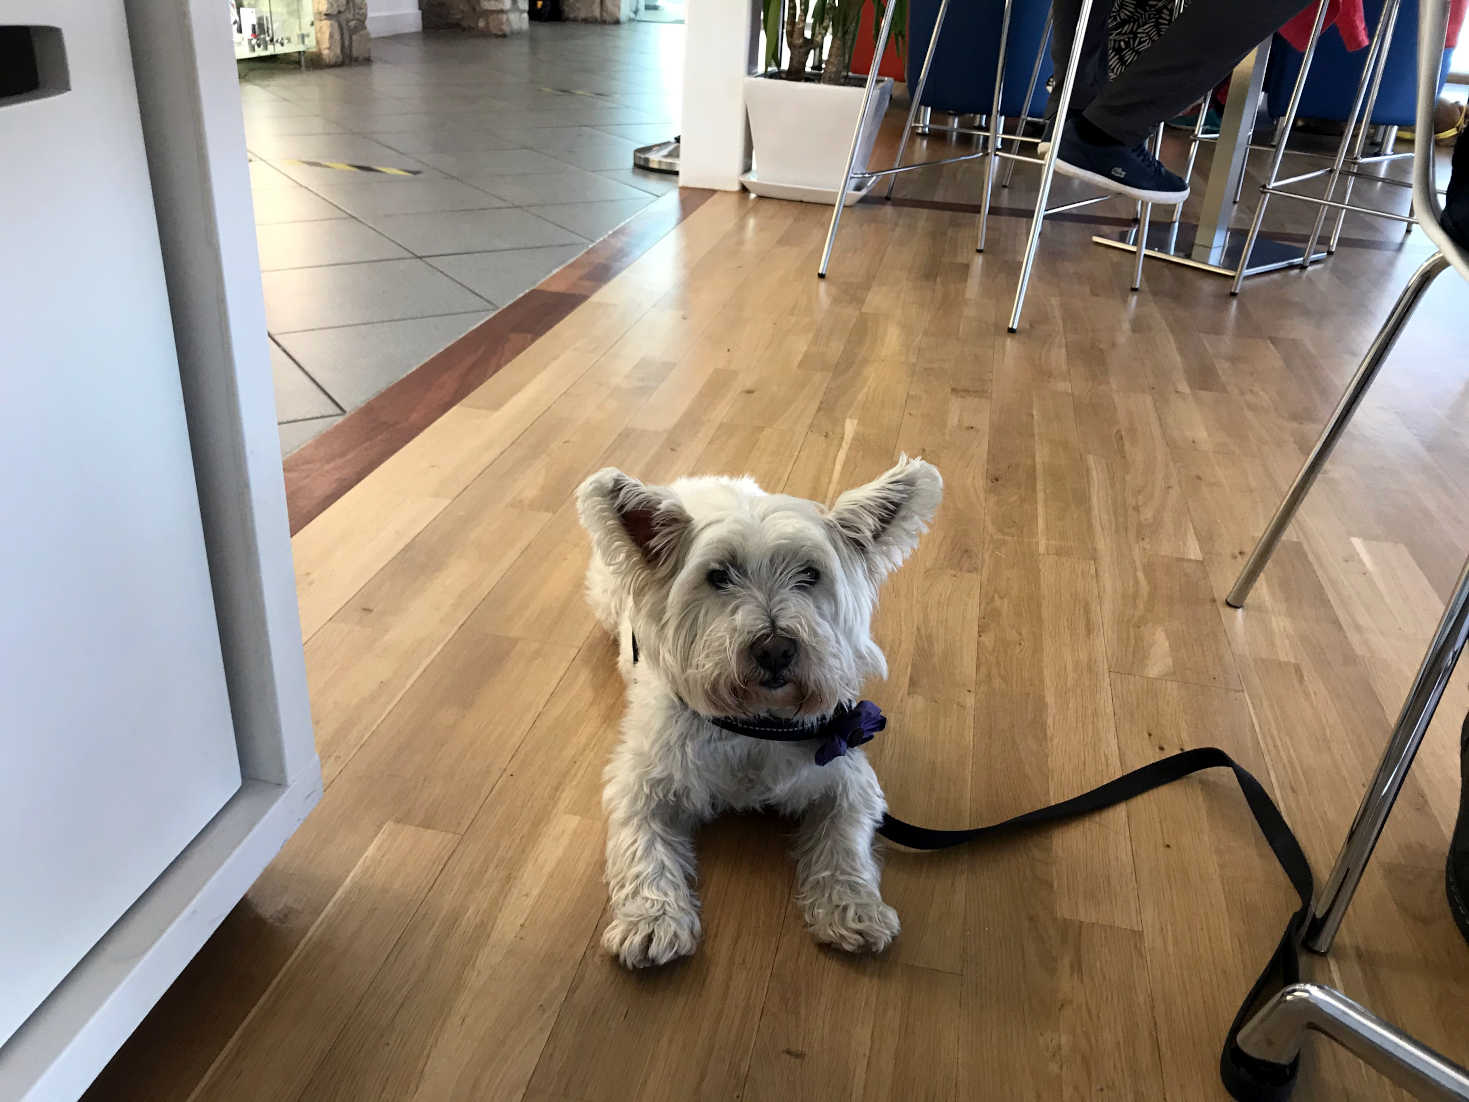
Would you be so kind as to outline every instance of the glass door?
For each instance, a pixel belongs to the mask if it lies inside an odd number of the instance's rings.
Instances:
[[[243,59],[304,51],[314,46],[311,0],[227,0],[232,20],[236,59]]]

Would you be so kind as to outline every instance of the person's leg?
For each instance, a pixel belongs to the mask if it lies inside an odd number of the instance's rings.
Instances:
[[[1193,0],[1157,41],[1112,81],[1105,85],[1083,114],[1092,125],[1128,147],[1144,141],[1161,121],[1174,117],[1220,83],[1246,54],[1300,11],[1303,0]]]
[[[1469,139],[1465,138],[1468,131],[1461,131],[1457,138],[1451,164],[1451,175],[1444,201],[1443,225],[1450,237],[1463,247],[1469,248]],[[1466,819],[1464,844],[1466,856],[1466,869],[1469,869],[1469,819]]]
[[[1112,0],[1094,0],[1085,32],[1069,113],[1074,114],[1091,104],[1101,91],[1107,79],[1107,32]],[[1052,8],[1054,29],[1051,41],[1051,53],[1055,78],[1046,109],[1046,119],[1054,119],[1061,91],[1061,78],[1067,69],[1080,15],[1081,0],[1053,0]]]
[[[1446,869],[1446,889],[1452,917],[1464,937],[1469,941],[1469,899],[1465,898],[1469,890],[1469,716],[1466,716],[1461,737],[1461,801],[1459,813],[1451,839]],[[1459,148],[1468,148],[1460,137]]]

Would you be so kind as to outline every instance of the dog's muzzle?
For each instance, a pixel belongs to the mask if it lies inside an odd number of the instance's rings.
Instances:
[[[867,743],[886,727],[886,717],[875,703],[864,700],[853,704],[840,704],[826,720],[814,723],[768,717],[705,717],[717,727],[728,732],[765,741],[791,742],[820,740],[814,756],[816,765],[825,766],[851,749]],[[636,635],[632,634],[630,640],[633,665],[639,663],[640,653]]]

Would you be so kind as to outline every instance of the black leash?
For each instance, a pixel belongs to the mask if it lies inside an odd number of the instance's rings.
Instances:
[[[1297,1079],[1299,1058],[1287,1064],[1253,1058],[1238,1046],[1237,1033],[1263,1003],[1281,989],[1300,980],[1300,947],[1310,915],[1315,886],[1307,858],[1274,801],[1254,776],[1218,747],[1203,747],[1180,752],[1141,767],[1072,798],[991,825],[957,830],[942,830],[917,826],[886,813],[877,832],[897,845],[928,852],[1016,833],[1026,829],[1085,816],[1114,806],[1203,770],[1224,767],[1230,768],[1262,834],[1302,902],[1289,921],[1276,950],[1247,995],[1228,1030],[1220,1060],[1220,1077],[1231,1096],[1239,1102],[1287,1102]],[[819,740],[815,762],[823,766],[885,729],[885,716],[868,700],[838,707],[828,719],[813,725],[767,718],[705,717],[716,726],[728,732],[762,740],[787,742]],[[634,665],[640,657],[635,635],[631,639]]]
[[[1277,948],[1241,1006],[1228,1031],[1220,1062],[1220,1075],[1231,1096],[1241,1102],[1283,1102],[1290,1096],[1298,1070],[1298,1059],[1286,1064],[1261,1060],[1245,1053],[1236,1042],[1239,1029],[1271,995],[1300,979],[1300,946],[1311,911],[1313,880],[1308,861],[1277,806],[1257,779],[1218,747],[1205,747],[1183,751],[1139,768],[1076,797],[987,826],[956,830],[939,830],[915,825],[886,814],[878,832],[894,843],[914,850],[937,850],[976,841],[997,838],[1037,826],[1081,817],[1113,806],[1206,769],[1224,767],[1231,769],[1261,832],[1301,900],[1301,906],[1290,919]]]

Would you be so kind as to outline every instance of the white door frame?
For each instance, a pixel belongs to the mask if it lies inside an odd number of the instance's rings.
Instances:
[[[320,799],[322,778],[312,735],[239,93],[229,25],[219,4],[210,0],[121,0],[125,7],[173,320],[214,597],[244,785],[0,1050],[0,1097],[53,1101],[80,1095]]]

